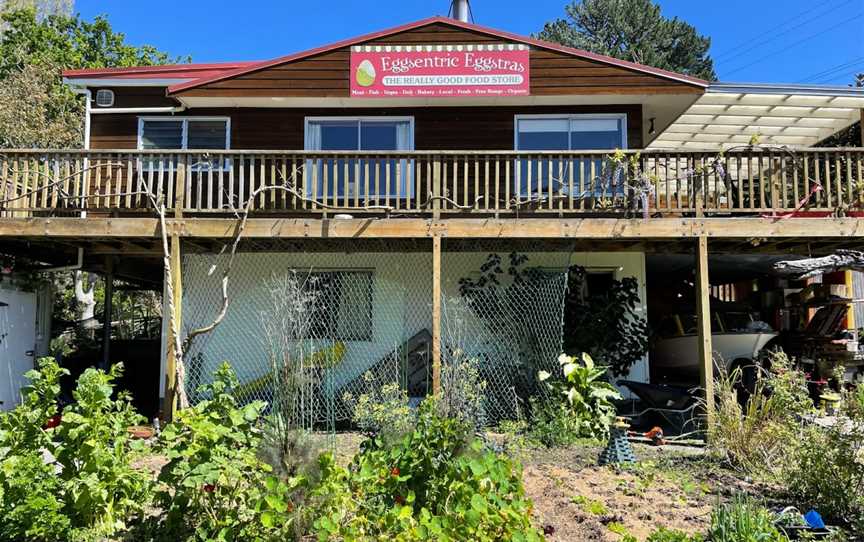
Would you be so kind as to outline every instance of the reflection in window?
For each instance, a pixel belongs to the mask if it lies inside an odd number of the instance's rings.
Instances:
[[[516,120],[516,146],[518,151],[558,151],[607,150],[626,148],[626,117],[622,115],[604,115],[598,116],[582,115],[560,116],[519,116]],[[547,157],[521,160],[516,164],[516,193],[520,199],[532,197],[569,194],[571,176],[573,180],[573,196],[578,199],[591,197],[595,198],[621,194],[624,186],[609,186],[599,180],[603,165],[601,156],[595,159],[561,159],[553,154]]]
[[[350,198],[366,201],[380,197],[403,198],[411,197],[413,193],[413,161],[405,159],[332,158],[307,161],[306,184],[307,197]],[[307,119],[305,146],[307,150],[338,151],[409,151],[413,149],[413,125],[410,119],[324,119]]]

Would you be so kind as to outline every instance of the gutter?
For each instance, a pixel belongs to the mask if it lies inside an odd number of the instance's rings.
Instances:
[[[169,113],[171,114],[185,111],[188,108],[184,105],[179,106],[165,107],[152,107],[122,108],[91,109],[89,114],[156,114]]]

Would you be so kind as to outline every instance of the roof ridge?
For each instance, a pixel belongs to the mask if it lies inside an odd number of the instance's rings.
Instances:
[[[322,46],[260,62],[208,77],[201,78],[169,86],[167,91],[169,95],[238,76],[298,60],[383,37],[437,23],[441,23],[457,28],[485,34],[571,55],[639,72],[653,75],[701,87],[707,87],[708,81],[686,75],[644,65],[561,45],[457,20],[442,16],[434,16],[409,23],[335,42]]]

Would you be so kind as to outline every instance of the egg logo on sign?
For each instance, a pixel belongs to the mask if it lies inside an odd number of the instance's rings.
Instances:
[[[367,87],[371,86],[375,83],[376,71],[371,62],[367,59],[362,61],[357,68],[355,75],[356,82],[363,87]]]

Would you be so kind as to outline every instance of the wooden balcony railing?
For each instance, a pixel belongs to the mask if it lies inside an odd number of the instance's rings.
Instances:
[[[788,149],[747,147],[720,154],[686,151],[515,152],[429,151],[403,152],[181,151],[0,151],[0,216],[134,216],[152,212],[154,204],[200,216],[234,215],[246,209],[256,215],[301,216],[333,214],[407,216],[481,215],[506,217],[536,215],[650,216],[775,215],[794,213],[846,214],[864,210],[864,148]]]

